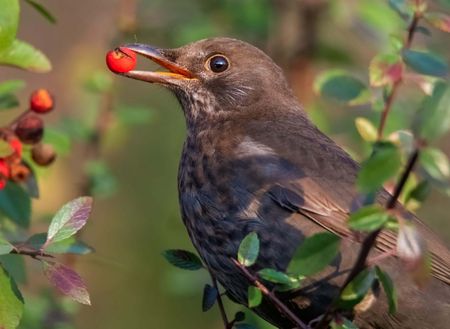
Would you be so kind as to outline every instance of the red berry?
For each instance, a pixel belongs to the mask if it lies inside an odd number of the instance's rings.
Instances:
[[[13,137],[9,139],[8,142],[14,151],[13,154],[7,158],[13,161],[17,161],[21,159],[22,157],[22,144],[19,139]]]
[[[108,52],[106,55],[106,63],[108,67],[112,72],[119,73],[123,73],[128,72],[134,69],[136,65],[136,54],[132,50],[125,48],[121,47]]]
[[[5,187],[10,174],[10,170],[8,164],[5,160],[1,159],[0,160],[0,190],[4,188]]]
[[[35,112],[40,113],[46,113],[52,110],[54,105],[54,101],[53,97],[48,90],[44,89],[39,89],[34,91],[31,95],[30,100],[30,109]]]

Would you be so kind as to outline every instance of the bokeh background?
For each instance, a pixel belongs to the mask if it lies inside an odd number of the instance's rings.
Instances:
[[[0,68],[0,79],[19,78],[27,80],[27,88],[22,92],[24,103],[31,90],[41,87],[49,88],[57,97],[57,108],[49,117],[50,125],[65,127],[62,123],[68,118],[82,123],[107,100],[119,108],[146,108],[148,113],[142,123],[125,127],[112,118],[102,142],[99,158],[104,160],[113,176],[103,190],[109,192],[96,199],[94,212],[82,238],[97,250],[94,254],[77,258],[74,264],[87,282],[93,303],[92,307],[81,307],[65,302],[62,297],[41,299],[33,294],[46,289],[47,284],[38,285],[29,283],[25,286],[27,309],[21,329],[45,328],[172,328],[223,328],[217,308],[202,314],[201,299],[203,285],[209,281],[206,273],[181,271],[168,265],[160,255],[163,250],[173,248],[193,250],[181,221],[178,208],[176,182],[178,160],[185,133],[184,120],[177,101],[169,92],[159,87],[114,76],[107,71],[103,60],[106,51],[118,45],[135,41],[173,48],[209,36],[231,36],[253,43],[270,54],[285,71],[294,91],[316,124],[359,159],[367,155],[368,146],[359,141],[354,122],[355,116],[365,116],[377,123],[377,114],[363,106],[353,108],[320,100],[313,92],[314,77],[324,69],[335,67],[348,69],[364,81],[368,80],[367,67],[374,55],[391,47],[391,36],[404,33],[405,23],[387,6],[387,1],[355,0],[105,0],[85,1],[45,0],[41,1],[57,18],[57,25],[50,25],[28,6],[22,5],[19,38],[26,40],[45,52],[52,61],[53,71],[47,74],[28,73],[12,68]],[[71,152],[60,157],[55,166],[43,173],[41,199],[34,202],[36,230],[47,225],[48,216],[69,200],[83,193],[87,142],[80,138],[72,141]],[[422,218],[449,242],[450,230],[447,225],[450,209],[449,199],[434,190],[430,199],[419,212]],[[399,126],[407,127],[412,114],[420,102],[417,88],[406,85],[394,107],[391,130]],[[433,37],[418,33],[416,45],[428,44],[431,49],[449,56],[449,37],[433,30]],[[106,97],[88,91],[85,83],[110,78],[114,90]],[[437,145],[450,155],[450,142],[447,135]],[[450,2],[437,1],[439,7],[450,11]],[[227,303],[230,315],[240,307]],[[49,310],[42,319],[41,308]],[[260,328],[270,328],[260,323]]]

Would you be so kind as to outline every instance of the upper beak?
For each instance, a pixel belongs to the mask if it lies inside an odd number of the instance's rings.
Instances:
[[[181,80],[191,79],[195,76],[187,69],[167,58],[162,50],[149,45],[134,43],[136,44],[127,44],[122,47],[130,49],[136,53],[150,59],[161,66],[169,70],[169,72],[159,71],[142,71],[134,70],[121,74],[127,77],[138,80],[154,83],[158,83],[173,84]]]

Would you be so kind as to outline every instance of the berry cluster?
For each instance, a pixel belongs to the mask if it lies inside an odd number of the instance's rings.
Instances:
[[[45,89],[38,89],[31,94],[30,99],[30,105],[29,109],[16,118],[9,126],[0,128],[0,140],[5,145],[9,147],[0,159],[0,190],[4,188],[9,180],[16,182],[23,182],[28,178],[31,173],[30,166],[22,159],[24,144],[30,146],[31,157],[34,163],[41,166],[46,166],[52,163],[56,159],[56,154],[51,145],[41,143],[44,132],[44,123],[40,116],[51,111],[54,106],[54,101],[52,95]]]

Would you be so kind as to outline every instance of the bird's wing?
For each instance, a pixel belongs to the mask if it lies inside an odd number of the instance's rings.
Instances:
[[[300,121],[295,117],[278,125],[282,118],[273,119],[271,129],[272,134],[263,133],[259,127],[267,127],[263,125],[253,126],[247,125],[246,136],[238,147],[241,156],[252,159],[252,170],[259,172],[258,176],[266,181],[271,198],[280,206],[293,212],[301,213],[325,229],[342,237],[360,239],[361,235],[350,230],[347,224],[349,214],[361,205],[355,186],[359,165],[341,148],[307,121]],[[418,218],[405,210],[399,205],[404,215],[412,219],[427,243],[428,249],[431,255],[433,275],[446,283],[450,284],[450,251]],[[397,233],[384,229],[377,239],[376,248],[384,252],[396,251]],[[390,196],[386,191],[382,191],[377,200],[380,204],[385,204]]]
[[[338,204],[329,198],[328,194],[316,183],[311,178],[304,178],[296,181],[287,183],[283,185],[277,184],[270,188],[269,193],[272,199],[280,206],[291,211],[300,213],[325,229],[334,233],[342,237],[349,238],[355,241],[361,241],[361,235],[349,229],[347,222],[348,217],[351,211],[351,206],[347,207]],[[450,285],[450,260],[448,250],[430,230],[418,219],[413,215],[401,209],[408,218],[412,219],[427,242],[432,261],[432,272],[435,277]],[[395,232],[388,230],[383,230],[379,236],[376,243],[376,248],[383,252],[390,252],[396,250],[397,236]],[[383,192],[378,201],[383,203],[386,199],[387,192]],[[299,193],[299,191],[315,191],[312,193]]]

